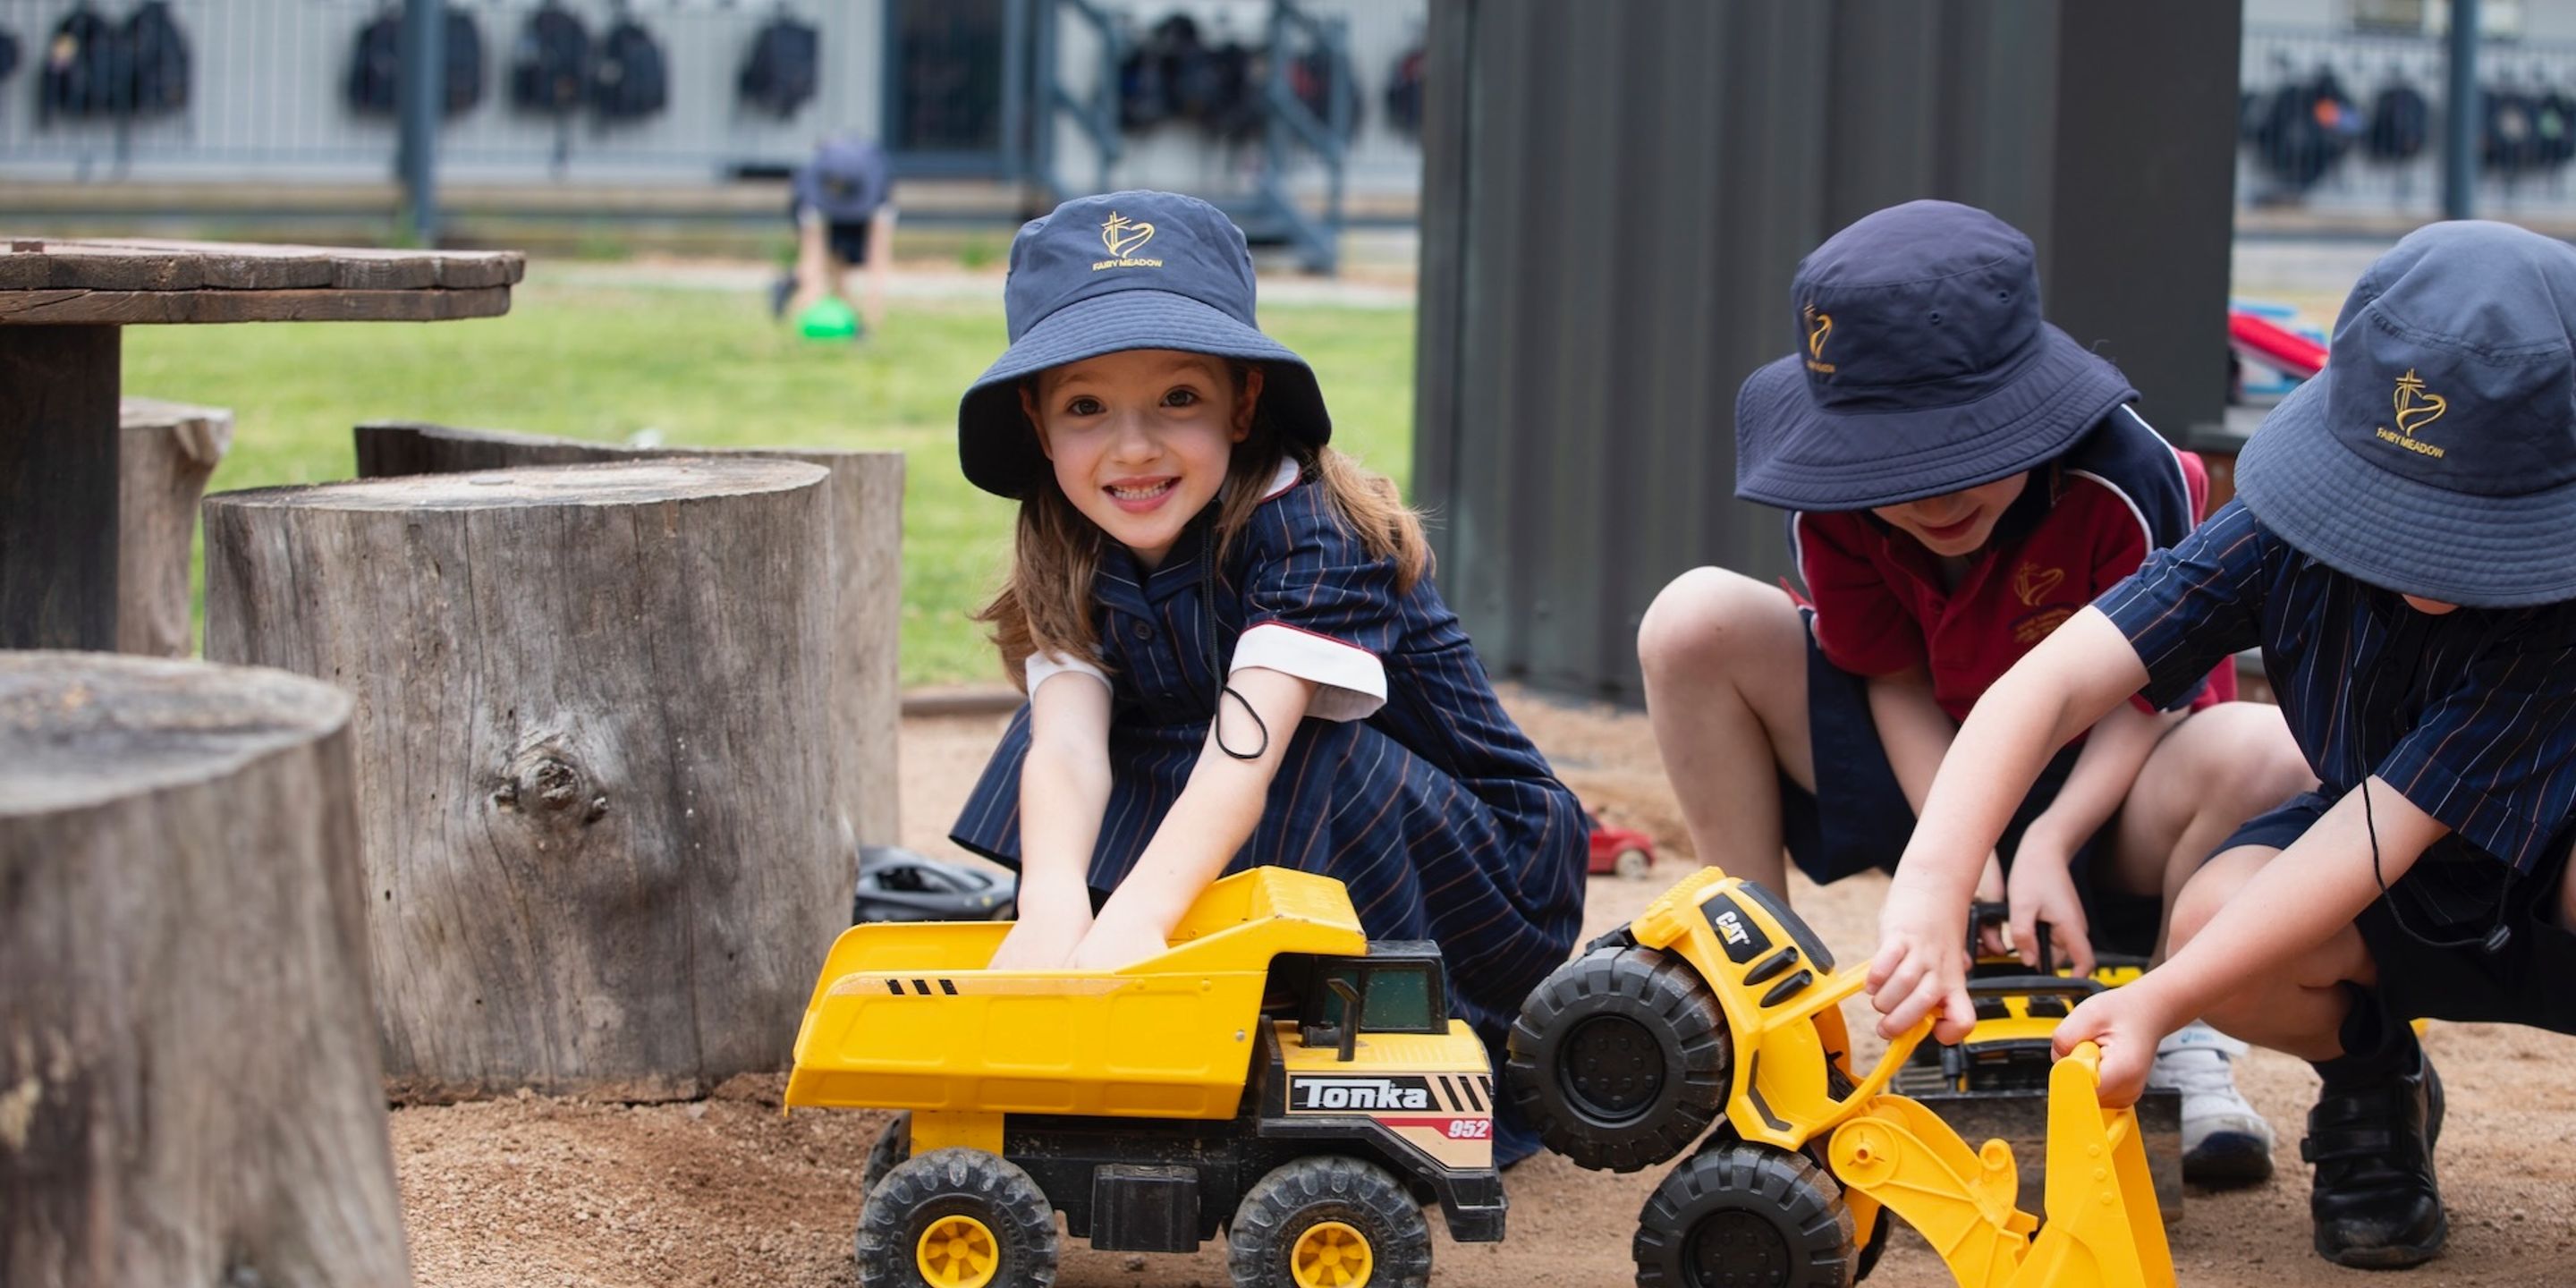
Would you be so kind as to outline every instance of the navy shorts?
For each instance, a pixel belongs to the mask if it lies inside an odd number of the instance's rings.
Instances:
[[[1825,657],[1812,631],[1813,609],[1800,608],[1806,631],[1808,714],[1818,792],[1810,795],[1783,771],[1779,776],[1784,837],[1793,862],[1820,886],[1871,869],[1894,872],[1916,821],[1882,746],[1868,704],[1866,679],[1837,667]],[[2117,814],[2074,854],[2070,867],[2098,949],[2144,956],[2152,950],[2161,917],[2161,897],[2099,888],[2089,875],[2094,862],[2108,862]],[[2064,747],[2047,765],[2010,820],[1997,848],[2008,871],[2027,826],[2050,805],[2071,771],[2081,745]]]
[[[2516,1023],[2576,1034],[2576,934],[2559,923],[2557,894],[2576,835],[2574,824],[2555,837],[2532,873],[2517,873],[2465,844],[2440,843],[2354,920],[2377,969],[2379,998],[2394,1018]],[[2309,791],[2241,826],[2219,849],[2255,846],[2286,850],[2334,804],[2324,794]],[[2496,951],[2488,952],[2482,943],[2500,912],[2511,937]]]
[[[863,219],[849,222],[831,221],[826,226],[828,244],[832,254],[848,266],[861,266],[867,262],[871,221]],[[789,210],[791,222],[801,223],[805,206],[791,198]]]

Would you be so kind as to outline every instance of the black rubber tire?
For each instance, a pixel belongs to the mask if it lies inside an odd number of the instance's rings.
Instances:
[[[857,1273],[862,1288],[928,1288],[918,1260],[921,1237],[934,1221],[950,1215],[966,1215],[983,1224],[992,1236],[998,1264],[990,1282],[993,1288],[1050,1288],[1058,1269],[1059,1239],[1052,1209],[1038,1184],[1018,1166],[983,1150],[947,1147],[914,1157],[893,1168],[866,1198],[856,1238]]]
[[[1701,1150],[1673,1171],[1642,1207],[1632,1248],[1638,1288],[1850,1288],[1856,1277],[1855,1222],[1836,1183],[1805,1156],[1762,1145],[1730,1144]]]
[[[1732,1041],[1716,996],[1686,960],[1652,949],[1630,946],[1599,948],[1557,969],[1530,994],[1510,1032],[1507,1074],[1514,1103],[1548,1146],[1586,1168],[1631,1172],[1668,1160],[1690,1146],[1721,1112],[1731,1080]]]
[[[864,1167],[862,1195],[873,1193],[885,1176],[911,1156],[910,1111],[900,1111],[882,1130],[872,1146]]]
[[[1318,1155],[1295,1160],[1270,1171],[1245,1194],[1227,1229],[1227,1266],[1233,1288],[1295,1288],[1290,1259],[1301,1235],[1324,1221],[1339,1221],[1358,1231],[1368,1246],[1372,1262],[1364,1288],[1427,1288],[1431,1266],[1430,1227],[1421,1206],[1396,1177],[1374,1163],[1342,1156]]]

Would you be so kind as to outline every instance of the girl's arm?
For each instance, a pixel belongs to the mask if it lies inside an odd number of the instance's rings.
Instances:
[[[992,969],[1052,969],[1066,964],[1093,923],[1086,875],[1112,787],[1106,757],[1112,697],[1108,686],[1089,675],[1061,671],[1042,680],[1030,694],[1030,743],[1020,777],[1020,828],[1022,843],[1018,919],[989,964]]]
[[[1869,708],[1892,772],[1909,806],[1920,816],[1940,767],[1956,736],[1957,727],[1937,702],[1929,672],[1919,664],[1893,675],[1868,677],[1866,684]],[[2003,873],[1990,848],[1975,887],[1977,898],[1991,900],[2003,898]]]
[[[2159,1040],[2247,982],[2285,970],[2347,926],[2381,894],[2381,882],[2395,884],[2448,829],[2375,775],[2365,781],[2367,811],[2359,790],[2347,793],[2298,839],[2264,865],[2179,952],[2138,980],[2088,999],[2058,1026],[2054,1041],[2061,1055],[2083,1039],[2097,1041],[2102,1049],[2101,1086],[2104,1105],[2127,1105],[2139,1094]]]
[[[2037,921],[2048,920],[2061,960],[2071,963],[2078,974],[2089,974],[2094,965],[2087,923],[2069,871],[2072,856],[2120,807],[2159,740],[2187,713],[2181,712],[2143,713],[2133,702],[2118,703],[2092,727],[2058,796],[2024,829],[2010,881],[2013,939],[2026,964],[2037,965]]]
[[[1102,909],[1070,960],[1076,969],[1112,970],[1163,951],[1174,926],[1250,837],[1266,805],[1269,787],[1317,688],[1316,683],[1256,665],[1233,671],[1227,682],[1245,702],[1227,696],[1186,785],[1132,869]],[[1218,747],[1219,731],[1225,746],[1239,752],[1261,749],[1256,759],[1239,760]],[[1243,709],[1246,702],[1259,717],[1259,724]]]
[[[2033,649],[1983,694],[1954,741],[1922,811],[1881,911],[1881,942],[1868,978],[1882,1036],[1894,1037],[1938,1009],[1937,1038],[1952,1042],[1964,1037],[1974,1020],[1964,985],[1966,912],[1982,865],[2019,803],[2055,751],[2147,683],[2147,669],[2126,637],[2098,608],[2086,607]]]

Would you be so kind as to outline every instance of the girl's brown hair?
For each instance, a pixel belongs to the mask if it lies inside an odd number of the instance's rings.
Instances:
[[[988,625],[1012,683],[1025,689],[1025,659],[1038,653],[1054,653],[1091,661],[1099,656],[1092,614],[1092,588],[1107,535],[1075,507],[1049,474],[1021,503],[1010,570],[996,596],[971,618]],[[1263,499],[1284,455],[1294,455],[1302,469],[1321,484],[1332,509],[1372,556],[1395,561],[1397,591],[1409,591],[1430,568],[1430,553],[1417,513],[1406,505],[1392,481],[1328,446],[1290,445],[1263,408],[1256,407],[1248,437],[1232,449],[1215,527],[1220,561]],[[1230,363],[1238,398],[1243,396],[1250,367]]]

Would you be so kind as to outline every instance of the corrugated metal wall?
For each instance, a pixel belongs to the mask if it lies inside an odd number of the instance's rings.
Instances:
[[[1788,287],[1797,261],[1833,230],[1875,208],[1923,195],[1993,208],[2039,243],[2049,317],[2118,361],[2145,393],[2148,417],[2177,438],[2221,418],[2238,12],[2232,0],[2173,6],[2059,4],[2052,0],[1817,0],[1728,4],[1667,0],[1574,6],[1531,0],[1432,0],[1426,134],[1415,491],[1434,514],[1442,584],[1493,671],[1558,691],[1636,699],[1635,623],[1658,588],[1685,568],[1714,561],[1765,577],[1786,569],[1779,513],[1733,500],[1733,397],[1743,376],[1795,343]]]

